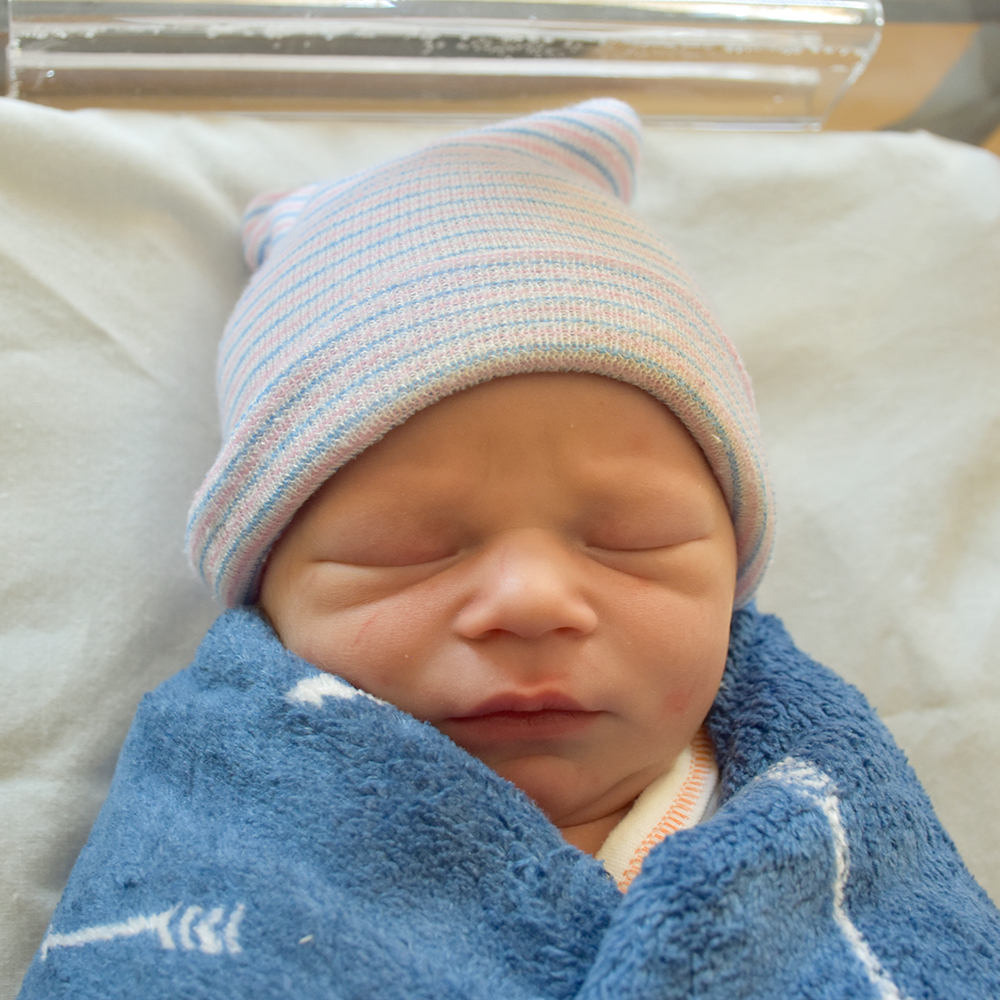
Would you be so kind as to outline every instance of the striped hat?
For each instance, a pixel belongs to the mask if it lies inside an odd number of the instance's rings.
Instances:
[[[498,377],[531,372],[576,371],[608,376],[638,386],[666,404],[680,418],[704,451],[727,500],[735,528],[738,552],[737,607],[750,600],[769,557],[773,531],[772,501],[750,383],[733,345],[718,329],[701,297],[674,253],[628,212],[641,130],[636,113],[619,101],[603,99],[455,135],[417,152],[342,179],[254,200],[244,219],[244,250],[255,273],[229,320],[220,348],[217,373],[224,444],[190,510],[187,543],[190,560],[226,605],[253,602],[267,551],[306,500],[336,470],[417,412],[450,394]]]

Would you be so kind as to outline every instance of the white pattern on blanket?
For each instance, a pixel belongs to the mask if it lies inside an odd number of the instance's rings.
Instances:
[[[204,908],[199,906],[184,907],[175,929],[180,947],[184,950],[198,950],[209,955],[238,954],[242,951],[239,942],[239,926],[245,911],[245,905],[241,903],[232,908],[227,915],[226,907],[216,906],[203,916]],[[51,949],[73,947],[133,937],[147,932],[155,934],[160,947],[165,950],[176,950],[177,945],[170,929],[171,920],[182,911],[182,904],[178,904],[168,910],[149,915],[132,917],[120,923],[99,925],[65,933],[48,932],[41,945],[40,958],[45,962]]]
[[[908,1000],[888,975],[860,931],[850,918],[845,907],[844,895],[850,871],[850,857],[848,840],[841,816],[839,802],[834,785],[830,777],[811,764],[791,758],[787,758],[764,774],[760,780],[781,782],[791,787],[814,803],[823,813],[829,825],[834,845],[835,872],[832,889],[834,919],[878,994],[879,1000]]]

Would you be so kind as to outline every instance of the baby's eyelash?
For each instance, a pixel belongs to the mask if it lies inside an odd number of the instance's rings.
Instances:
[[[431,566],[438,563],[443,563],[453,559],[456,553],[450,553],[445,555],[428,558],[388,559],[363,558],[347,559],[324,559],[319,561],[327,564],[364,569],[401,569]]]

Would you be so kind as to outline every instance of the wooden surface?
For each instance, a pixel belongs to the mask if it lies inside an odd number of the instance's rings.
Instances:
[[[920,24],[892,23],[885,26],[879,48],[865,72],[833,111],[825,127],[836,130],[875,130],[904,119],[917,109],[939,84],[950,68],[968,46],[978,26],[974,24]],[[1000,128],[983,144],[1000,155]]]

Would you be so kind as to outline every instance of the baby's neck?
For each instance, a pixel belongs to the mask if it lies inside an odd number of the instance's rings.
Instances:
[[[613,813],[579,825],[560,827],[560,831],[566,841],[584,852],[593,856],[598,852],[611,832],[630,810],[633,804],[629,802],[625,806]]]

